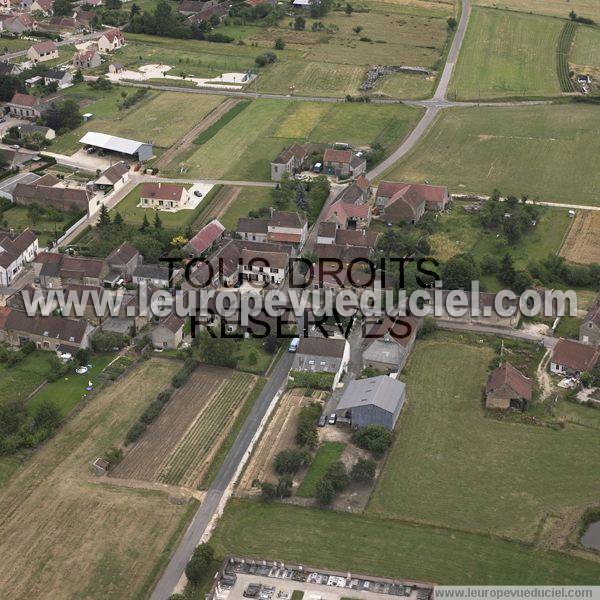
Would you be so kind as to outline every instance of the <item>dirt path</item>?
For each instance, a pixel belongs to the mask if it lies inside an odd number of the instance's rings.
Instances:
[[[241,100],[233,98],[228,98],[218,106],[177,141],[156,161],[155,166],[162,169],[174,161],[179,156],[189,149],[198,135],[203,132],[219,120],[225,114],[237,104]]]
[[[221,218],[226,213],[230,206],[237,198],[242,190],[242,188],[238,186],[232,187],[225,187],[219,191],[214,198],[208,211],[201,215],[201,220],[194,223],[193,227],[200,227],[213,220]]]
[[[539,364],[537,370],[536,374],[540,387],[540,402],[542,402],[552,394],[552,389],[549,376],[547,371],[547,367],[552,351],[551,349],[547,349],[545,354]]]

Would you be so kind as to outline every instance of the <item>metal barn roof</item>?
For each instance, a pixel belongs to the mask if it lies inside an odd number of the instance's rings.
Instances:
[[[145,143],[102,133],[89,131],[79,141],[80,143],[98,147],[104,149],[121,153],[132,155],[136,153],[143,146],[150,145]]]

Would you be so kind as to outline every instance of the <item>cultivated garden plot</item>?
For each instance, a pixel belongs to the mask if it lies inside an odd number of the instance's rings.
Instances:
[[[564,21],[557,19],[527,15],[514,12],[475,8],[472,13],[454,76],[449,88],[449,98],[465,100],[489,99],[510,97],[560,96],[561,88],[557,75],[557,50]]]
[[[600,114],[596,107],[585,105],[547,105],[524,107],[491,108],[481,107],[446,110],[411,153],[384,175],[385,179],[414,181],[445,185],[453,192],[491,194],[496,187],[506,195],[527,195],[534,200],[595,205],[600,205],[600,172],[597,167],[597,157],[600,150]]]
[[[249,375],[211,366],[199,366],[184,386],[177,391],[147,431],[127,454],[122,462],[110,474],[117,478],[160,482],[192,488],[197,486],[224,438],[233,424],[237,412],[242,406],[255,378]]]
[[[33,595],[40,599],[77,598],[104,599],[108,597],[122,598],[146,594],[156,567],[162,561],[196,507],[195,503],[174,503],[161,491],[131,489],[92,475],[91,463],[111,447],[121,444],[126,432],[147,405],[166,385],[178,368],[177,362],[153,359],[142,364],[94,398],[51,439],[34,453],[29,460],[16,470],[0,491],[0,559],[2,563],[2,597],[11,600]],[[74,551],[77,555],[77,568],[73,569]]]

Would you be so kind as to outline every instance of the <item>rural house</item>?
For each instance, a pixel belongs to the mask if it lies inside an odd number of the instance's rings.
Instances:
[[[28,205],[31,204],[38,204],[43,207],[50,206],[58,210],[67,212],[75,208],[80,211],[88,213],[91,196],[87,189],[74,187],[66,187],[62,181],[50,174],[47,174],[30,184],[26,184],[18,183],[13,190],[13,199],[16,204]]]
[[[109,269],[109,273],[106,280],[111,280],[111,273],[118,278],[132,276],[137,267],[143,262],[143,258],[140,252],[134,247],[127,242],[124,242],[105,259]]]
[[[367,202],[369,198],[371,189],[369,180],[364,175],[360,175],[356,180],[342,190],[342,191],[335,200],[350,204],[362,204]]]
[[[53,0],[33,0],[33,1],[30,7],[30,12],[38,12],[47,17],[53,15]]]
[[[56,134],[55,130],[48,127],[43,126],[32,123],[27,123],[29,124],[18,125],[19,135],[22,139],[23,138],[36,134],[47,140],[51,140],[55,138]]]
[[[57,44],[50,40],[49,40],[32,45],[27,52],[28,59],[34,63],[43,62],[55,59],[59,57]]]
[[[107,265],[103,260],[91,258],[78,257],[62,255],[61,262],[43,262],[39,273],[40,283],[43,288],[48,289],[60,289],[75,285],[92,286],[101,287],[107,272]]]
[[[578,378],[581,374],[592,370],[600,358],[600,349],[588,344],[584,344],[574,341],[561,338],[554,347],[550,363],[550,372],[561,375]]]
[[[403,222],[413,224],[417,223],[424,214],[426,206],[425,200],[419,195],[410,190],[405,193],[402,191],[398,192],[391,197],[388,203],[383,209],[383,214],[386,221],[390,223],[399,223]]]
[[[490,373],[487,381],[485,390],[486,402],[486,408],[490,409],[505,410],[511,408],[524,410],[532,400],[533,384],[532,380],[524,375],[509,363],[505,362]]]
[[[579,331],[579,339],[582,343],[600,347],[600,293],[594,303],[584,318]]]
[[[38,23],[30,16],[23,13],[15,15],[0,15],[0,31],[4,30],[5,31],[18,34],[22,34],[28,31],[36,31],[38,28]]]
[[[393,430],[405,401],[405,383],[384,375],[373,377],[351,381],[344,392],[335,410],[340,420],[348,422],[354,428],[361,428],[371,425],[378,425]]]
[[[324,221],[334,222],[337,228],[348,229],[364,229],[368,228],[371,220],[371,207],[367,204],[348,204],[338,200],[330,206],[325,216]]]
[[[403,196],[417,197],[423,200],[427,210],[436,211],[440,211],[444,210],[451,200],[451,198],[447,188],[442,186],[435,186],[423,184],[416,184],[401,182],[395,182],[383,181],[379,183],[376,193],[375,206],[381,210],[385,209],[396,195]]]
[[[106,191],[111,190],[119,190],[129,179],[129,166],[123,161],[119,161],[104,171],[94,182],[94,186],[99,189]]]
[[[102,53],[106,53],[111,52],[120,48],[125,44],[125,40],[123,35],[121,31],[117,29],[111,29],[111,30],[104,32],[97,42],[99,51]]]
[[[320,221],[317,231],[317,244],[321,244],[326,245],[335,243],[337,228],[336,223],[332,221]]]
[[[100,54],[94,47],[75,53],[73,59],[73,66],[77,69],[86,69],[95,68],[101,65],[101,58]]]
[[[154,348],[161,349],[176,349],[181,345],[183,338],[183,333],[185,321],[176,315],[172,314],[161,320],[151,333],[151,337]]]
[[[54,82],[57,84],[59,90],[64,89],[73,85],[73,79],[72,75],[70,71],[56,68],[46,70],[41,74],[44,80],[44,84],[48,85]]]
[[[164,262],[160,264],[139,264],[134,270],[132,278],[134,284],[138,286],[144,283],[162,289],[169,287],[169,271],[167,266]]]
[[[26,264],[32,262],[35,258],[38,251],[38,239],[36,234],[28,228],[15,237],[0,231],[0,287],[8,287],[17,275],[18,276]]]
[[[17,118],[34,120],[42,116],[42,105],[39,98],[31,95],[15,92],[8,106],[10,111],[10,116]]]
[[[236,232],[243,240],[255,242],[266,242],[268,233],[268,219],[264,218],[239,218],[237,225]]]
[[[185,187],[175,184],[159,182],[148,182],[142,184],[140,195],[140,205],[144,208],[152,208],[162,210],[176,211],[187,207],[189,200],[189,192]]]
[[[399,317],[396,322],[387,316],[381,323],[373,325],[364,341],[365,348],[362,355],[364,367],[374,368],[384,373],[401,372],[415,343],[416,336],[423,320],[411,316]]]
[[[248,248],[244,248],[241,253],[241,269],[242,277],[247,280],[253,282],[262,282],[277,285],[281,284],[285,279],[289,264],[290,255],[286,252],[275,252],[263,251],[259,249]]]
[[[345,339],[317,337],[302,337],[293,360],[291,371],[314,372],[314,373],[323,372],[334,374],[333,388],[336,387],[347,367],[350,357],[350,348],[348,343]]]
[[[357,177],[366,172],[366,160],[363,156],[359,156],[350,150],[341,150],[329,148],[325,150],[323,161],[323,167],[326,174],[338,177]]]
[[[24,312],[16,310],[11,310],[4,322],[6,342],[12,347],[18,349],[31,340],[38,349],[74,353],[81,348],[88,348],[90,344],[90,337],[95,328],[81,318],[77,320],[50,316],[46,317],[40,316],[30,317]]]
[[[221,240],[226,230],[224,226],[216,219],[214,219],[206,225],[193,237],[189,241],[183,248],[185,254],[192,258],[201,256],[211,251],[219,240]]]
[[[307,167],[308,155],[307,147],[297,143],[295,143],[281,152],[276,159],[271,162],[271,179],[274,181],[281,181],[285,172],[290,175],[293,175]]]
[[[308,225],[305,217],[296,212],[290,212],[271,210],[271,216],[268,218],[239,218],[236,232],[243,240],[255,242],[267,242],[289,244],[301,246],[305,243],[308,233]]]

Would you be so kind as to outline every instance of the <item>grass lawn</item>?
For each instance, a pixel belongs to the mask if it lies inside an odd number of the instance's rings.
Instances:
[[[107,598],[146,597],[158,570],[168,558],[197,505],[195,501],[183,505],[170,501],[169,494],[161,491],[129,488],[108,483],[93,476],[90,463],[109,448],[121,443],[127,431],[151,400],[164,388],[178,368],[177,362],[153,359],[142,364],[118,382],[106,389],[76,415],[50,440],[38,449],[10,478],[0,492],[0,557],[3,567],[3,598],[14,600],[35,593],[38,597],[103,599]],[[77,551],[77,568],[73,569],[73,551]]]
[[[548,428],[506,423],[486,417],[482,405],[482,393],[493,352],[485,347],[436,339],[417,343],[405,372],[408,403],[397,425],[394,443],[367,510],[368,515],[394,518],[507,537],[532,542],[545,512],[565,515],[596,500],[600,491],[600,481],[595,474],[596,457],[600,451],[600,438],[595,431],[569,426],[559,432]]]
[[[48,359],[52,355],[48,352],[36,351],[25,357],[23,361],[11,367],[4,364],[0,364],[0,402],[10,399],[25,399],[44,381],[50,372],[51,366]]]
[[[424,182],[446,185],[453,191],[489,194],[497,187],[505,195],[511,194],[519,196],[526,194],[533,200],[600,205],[600,173],[595,158],[600,151],[600,114],[596,107],[585,105],[550,105],[544,106],[497,108],[476,107],[447,110],[408,156],[385,174],[384,179]]]
[[[561,317],[559,324],[555,331],[556,336],[570,339],[579,340],[579,331],[582,321],[582,319],[576,317],[572,317],[567,315],[568,316]]]
[[[77,129],[57,138],[50,147],[49,151],[70,154],[79,149],[78,140],[88,131],[96,131],[142,141],[151,141],[157,148],[165,148],[170,146],[223,101],[223,97],[200,94],[186,94],[182,92],[165,92],[149,91],[144,98],[129,109],[119,110],[117,104],[122,100],[121,93],[134,94],[137,88],[115,87],[111,90],[97,92],[83,84],[65,90],[65,96],[75,98],[86,111],[93,114],[94,118]]]
[[[249,338],[238,341],[238,368],[241,370],[259,374],[264,374],[274,357],[263,349],[264,340],[256,338]]]
[[[19,51],[26,50],[35,43],[35,42],[21,38],[0,37],[0,56],[6,53],[10,53]]]
[[[316,483],[325,473],[331,464],[339,460],[345,448],[345,444],[340,442],[325,442],[320,446],[301,483],[297,490],[296,495],[304,497],[313,497],[316,492]]]
[[[63,213],[64,220],[59,222],[52,221],[45,217],[38,218],[34,224],[30,218],[26,206],[15,206],[3,212],[1,216],[2,221],[7,221],[6,229],[22,230],[29,228],[35,231],[38,235],[40,246],[48,245],[52,241],[58,238],[69,224],[76,221],[78,217],[83,215],[83,213],[75,216],[71,219],[69,214]]]
[[[210,541],[219,556],[234,554],[294,562],[308,566],[363,573],[456,585],[595,584],[598,577],[598,564],[560,553],[539,551],[530,546],[493,537],[406,523],[362,515],[298,507],[277,503],[262,503],[246,500],[231,499]]]
[[[449,89],[449,97],[461,99],[479,99],[521,96],[558,96],[561,92],[556,72],[556,47],[563,24],[560,20],[511,12],[477,8],[473,10],[454,76]]]
[[[600,410],[594,408],[589,406],[581,405],[563,400],[558,403],[555,410],[557,415],[565,417],[569,423],[577,424],[584,427],[600,429]]]
[[[270,180],[270,162],[283,149],[295,141],[323,144],[342,141],[358,146],[380,143],[385,150],[397,145],[413,127],[420,114],[419,110],[403,105],[334,104],[271,100],[256,100],[203,145],[193,148],[181,158],[181,162],[169,165],[167,172],[177,174],[181,165],[187,168],[186,176],[197,177],[228,178],[243,180]],[[356,123],[362,123],[358,129]]]
[[[62,416],[65,417],[78,403],[87,394],[86,389],[90,380],[94,385],[98,385],[98,377],[106,367],[114,358],[113,354],[93,356],[90,362],[92,367],[85,375],[79,375],[73,372],[65,377],[54,382],[49,383],[31,398],[28,404],[28,408],[31,412],[42,402],[46,400],[52,401],[60,410]]]
[[[474,0],[474,4],[478,5],[504,9],[550,15],[556,17],[567,18],[571,10],[574,10],[578,15],[599,20],[600,20],[600,4],[595,0]]]
[[[268,207],[272,205],[271,192],[271,188],[255,187],[248,187],[242,187],[241,191],[229,208],[219,219],[224,226],[229,230],[235,230],[239,218],[243,217],[247,217],[249,212],[253,210],[257,210],[264,207]]]

